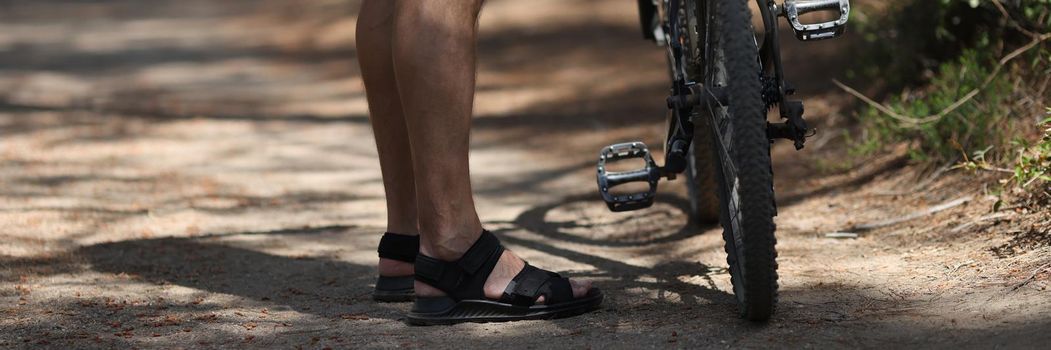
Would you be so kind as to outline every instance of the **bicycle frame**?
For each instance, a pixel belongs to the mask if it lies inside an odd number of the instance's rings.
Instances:
[[[800,28],[797,37],[805,41],[832,38],[842,33],[842,24],[846,23],[846,13],[849,9],[849,2],[837,0],[818,1],[797,5],[793,2],[782,6],[774,0],[756,0],[763,23],[763,39],[759,48],[763,85],[763,98],[769,108],[776,104],[779,108],[779,114],[787,123],[769,125],[768,136],[772,139],[788,139],[793,141],[796,149],[802,149],[805,144],[807,133],[811,131],[803,117],[804,110],[802,101],[787,99],[796,92],[794,88],[784,80],[785,72],[780,53],[780,35],[776,19],[780,13],[789,18],[795,28]],[[668,25],[679,21],[679,1],[667,1],[667,21],[660,21],[660,30],[649,31],[648,37],[660,43],[665,41],[669,46],[669,56],[675,67],[672,95],[668,98],[668,107],[673,110],[671,125],[667,138],[665,164],[661,173],[671,178],[685,170],[686,151],[692,141],[692,122],[689,118],[693,108],[703,107],[712,102],[725,102],[726,97],[718,88],[705,86],[687,80],[682,74],[685,70],[680,58],[683,49],[678,41],[670,39],[680,37],[678,25]],[[799,14],[833,7],[838,5],[844,13],[837,21],[808,25],[799,24],[798,18]],[[643,18],[643,25],[653,25],[656,18],[645,19],[648,12],[662,17],[658,6],[651,1],[640,0],[640,14]],[[661,33],[668,33],[668,39],[656,38]],[[647,3],[653,8],[647,9],[642,3]]]
[[[663,166],[657,166],[645,145],[639,142],[611,145],[600,152],[598,168],[598,181],[600,192],[611,211],[623,211],[641,209],[652,205],[657,183],[663,178],[674,179],[687,169],[687,159],[694,134],[693,108],[706,108],[710,105],[724,106],[728,104],[728,98],[722,88],[691,81],[686,75],[687,67],[684,63],[679,20],[681,2],[677,0],[637,0],[644,37],[666,47],[672,69],[672,85],[666,103],[671,112],[665,143],[665,161]],[[777,104],[782,123],[767,123],[767,136],[772,142],[777,139],[790,139],[797,150],[802,149],[811,130],[803,118],[804,108],[802,101],[788,99],[796,90],[784,80],[785,68],[782,64],[777,19],[779,15],[787,18],[800,41],[807,41],[834,38],[842,33],[849,13],[849,0],[783,0],[783,5],[779,5],[776,0],[756,0],[764,28],[761,45],[757,42],[761,69],[762,97],[767,109]],[[622,173],[607,173],[606,162],[628,158],[643,158],[646,163],[645,169]],[[802,24],[799,17],[807,13],[839,9],[840,17],[836,20],[822,23]],[[650,184],[649,192],[624,195],[612,195],[611,187],[630,182],[646,182]]]
[[[650,0],[649,9],[640,8],[644,26],[650,25],[653,40],[666,45],[672,80],[667,106],[670,110],[663,168],[657,166],[645,144],[638,142],[615,144],[601,149],[597,166],[599,190],[611,211],[637,210],[653,205],[659,180],[665,177],[671,179],[688,170],[686,177],[691,202],[690,215],[699,222],[722,224],[728,265],[741,316],[752,321],[768,320],[777,304],[776,230],[774,221],[777,211],[773,183],[770,143],[779,138],[792,140],[797,150],[803,148],[809,129],[803,117],[803,101],[787,99],[795,90],[784,79],[786,69],[781,61],[777,16],[787,18],[798,39],[804,41],[833,38],[841,34],[849,12],[849,0],[757,0],[763,27],[761,42],[752,23],[747,0]],[[633,171],[607,172],[607,162],[641,158],[647,166]],[[804,24],[800,18],[807,12],[839,10],[841,16],[834,21]],[[649,184],[645,192],[618,194],[612,189],[618,185],[642,182]],[[767,113],[775,104],[783,121],[775,124],[767,120]],[[699,142],[711,141],[711,145],[692,146],[696,132]]]

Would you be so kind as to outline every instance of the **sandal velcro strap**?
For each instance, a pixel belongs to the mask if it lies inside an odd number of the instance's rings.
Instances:
[[[484,230],[480,237],[459,260],[452,262],[446,262],[422,255],[418,255],[415,262],[415,273],[416,279],[440,290],[457,300],[474,299],[484,298],[484,283],[497,263],[504,250],[498,239],[491,233]]]
[[[574,299],[572,288],[568,279],[556,273],[540,269],[527,264],[522,271],[515,276],[504,291],[501,301],[518,306],[533,306],[539,297],[543,296],[546,304],[555,304],[566,301],[570,301]]]
[[[419,251],[420,238],[417,234],[413,236],[396,234],[388,232],[382,236],[379,246],[377,250],[380,258],[390,259],[410,263],[414,262]]]

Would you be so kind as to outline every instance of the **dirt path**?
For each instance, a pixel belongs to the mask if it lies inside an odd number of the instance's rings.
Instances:
[[[609,294],[605,309],[578,318],[550,321],[409,329],[401,319],[409,305],[376,304],[369,299],[383,214],[382,189],[353,47],[355,1],[65,1],[7,2],[0,13],[0,306],[0,347],[150,347],[459,348],[870,347],[920,345],[939,347],[1039,347],[1051,341],[1051,305],[1044,273],[1021,285],[1048,249],[997,255],[989,252],[1008,238],[985,232],[988,222],[952,230],[987,212],[992,204],[967,177],[945,176],[916,193],[889,195],[924,179],[894,154],[862,162],[848,157],[839,134],[849,100],[831,90],[827,79],[839,75],[841,43],[791,44],[786,60],[817,77],[801,84],[823,134],[802,154],[778,144],[780,309],[769,325],[753,325],[737,319],[718,228],[687,225],[682,182],[663,183],[662,199],[652,210],[613,215],[596,199],[592,167],[597,149],[608,143],[637,139],[658,145],[662,128],[663,60],[661,51],[639,38],[633,1],[492,1],[483,13],[480,76],[473,153],[474,182],[485,224],[530,262],[596,281]],[[872,231],[855,240],[827,239],[822,233],[919,210],[964,196],[974,197],[968,204],[919,220]]]

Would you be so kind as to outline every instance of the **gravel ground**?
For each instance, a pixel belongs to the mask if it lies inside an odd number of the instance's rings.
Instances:
[[[990,179],[952,173],[934,179],[921,192],[907,191],[930,174],[908,166],[899,151],[860,162],[847,156],[839,131],[853,102],[830,87],[845,59],[844,40],[804,45],[786,41],[786,60],[797,69],[800,88],[822,133],[800,154],[784,143],[775,147],[779,215],[780,310],[768,324],[751,324],[737,319],[718,228],[688,225],[682,181],[662,183],[662,198],[652,209],[625,214],[608,213],[595,194],[593,159],[604,144],[637,139],[659,145],[663,126],[664,63],[661,50],[639,38],[633,1],[491,1],[483,12],[479,85],[472,155],[474,181],[483,220],[514,250],[534,264],[595,281],[608,295],[603,310],[563,320],[415,328],[403,323],[407,304],[377,304],[370,299],[378,239],[384,223],[382,189],[354,47],[357,2],[333,0],[45,1],[0,4],[0,275],[0,347],[9,348],[647,348],[1042,347],[1051,341],[1051,302],[1046,265],[1051,248],[1039,242],[1005,254],[1020,220],[1048,215],[1017,210],[983,221],[993,203],[974,185]],[[825,238],[824,233],[863,223],[904,215],[965,196],[974,198],[962,206],[845,240]]]

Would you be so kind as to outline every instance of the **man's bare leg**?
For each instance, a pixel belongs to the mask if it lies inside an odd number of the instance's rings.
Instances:
[[[475,85],[477,18],[483,0],[396,0],[393,44],[394,66],[412,150],[415,174],[422,254],[442,260],[451,261],[458,259],[478,238],[482,229],[473,201],[468,164],[469,134]],[[510,281],[524,266],[524,262],[509,251],[505,251],[485,284],[485,296],[497,300]],[[417,281],[415,288],[417,296],[441,296],[441,291]],[[572,281],[574,296],[580,297],[587,293],[591,284]]]
[[[358,58],[367,92],[370,116],[378,150],[385,192],[387,212],[387,231],[407,235],[416,235],[419,231],[417,218],[415,184],[411,153],[405,121],[394,73],[392,53],[392,41],[394,6],[393,0],[367,0],[362,4],[357,25],[357,36]],[[413,263],[381,258],[378,265],[380,276],[408,276],[413,274]]]

